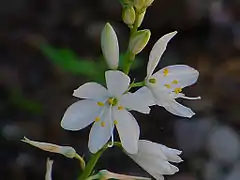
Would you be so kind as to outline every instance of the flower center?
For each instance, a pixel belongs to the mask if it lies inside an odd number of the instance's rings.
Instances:
[[[182,92],[182,88],[178,87],[179,88],[175,88],[174,91],[177,95],[178,94]]]
[[[156,83],[156,79],[155,78],[151,78],[147,81],[149,81],[149,83],[154,84]]]
[[[118,102],[119,101],[115,98],[112,97],[107,100],[110,106],[116,106]]]

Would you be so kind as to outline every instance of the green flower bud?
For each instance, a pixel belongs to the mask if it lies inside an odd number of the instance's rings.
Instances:
[[[145,5],[144,5],[146,8],[150,6],[151,6],[151,4],[155,1],[153,0],[145,0]]]
[[[134,4],[135,8],[139,11],[143,8],[144,8],[145,4],[145,0],[134,0]]]
[[[122,14],[122,18],[125,24],[130,25],[132,25],[134,23],[135,19],[135,11],[133,7],[128,7],[130,8],[124,8]]]
[[[108,23],[107,22],[103,29],[101,35],[101,46],[102,52],[107,64],[110,69],[116,69],[118,68],[119,58],[119,48],[117,36],[114,30],[110,24]]]
[[[120,4],[121,3],[123,7],[130,7],[134,5],[134,0],[120,0]]]
[[[137,54],[141,52],[147,44],[150,38],[151,33],[150,30],[141,30],[137,32],[131,39],[129,45],[129,49],[133,54]]]
[[[137,27],[140,27],[142,23],[146,13],[146,11],[143,11],[143,12],[139,14],[139,18],[137,22]]]
[[[138,12],[142,12],[143,11],[152,4],[154,0],[134,0],[134,5]]]

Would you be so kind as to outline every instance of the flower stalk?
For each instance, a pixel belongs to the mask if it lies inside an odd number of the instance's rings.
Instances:
[[[95,166],[102,154],[108,147],[109,146],[104,146],[103,148],[96,153],[92,155],[85,168],[81,175],[78,179],[79,180],[85,180],[92,174],[92,170],[93,171]]]
[[[132,53],[129,49],[129,47],[126,53],[127,54],[124,62],[124,67],[123,72],[126,74],[128,74],[131,68],[131,66],[135,58],[135,54]],[[139,23],[141,21],[141,17],[139,13],[140,12],[136,12],[135,17],[135,21],[132,28],[130,29],[130,33],[129,44],[130,42],[133,37],[137,32]]]

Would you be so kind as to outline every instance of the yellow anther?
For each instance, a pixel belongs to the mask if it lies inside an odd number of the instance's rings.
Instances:
[[[168,84],[163,85],[167,88],[171,88],[171,86],[172,85]]]
[[[178,94],[182,92],[182,88],[177,88],[173,91],[177,94]]]
[[[173,84],[178,84],[178,81],[177,80],[173,80],[172,83]]]
[[[95,120],[95,122],[99,122],[100,121],[100,117],[96,117]]]
[[[112,105],[113,105],[114,99],[113,98],[109,98],[108,101],[109,104]]]
[[[156,83],[156,79],[155,78],[151,78],[150,80],[149,78],[149,83],[155,84]]]
[[[122,106],[118,106],[118,110],[123,110],[125,108]]]
[[[103,120],[101,123],[102,128],[103,127],[105,127],[105,122]]]
[[[104,103],[100,102],[97,102],[97,105],[100,106],[104,106]]]
[[[116,120],[114,120],[114,125],[117,125],[118,123],[118,121]]]
[[[166,67],[163,71],[163,75],[166,76],[169,74],[169,71]]]

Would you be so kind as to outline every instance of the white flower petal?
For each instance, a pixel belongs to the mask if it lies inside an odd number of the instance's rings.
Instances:
[[[155,157],[155,158],[159,158],[163,160],[167,160],[167,157],[164,153],[160,147],[158,143],[156,143],[146,140],[139,140],[138,145],[139,149],[139,153],[146,156],[150,156],[148,155]]]
[[[174,100],[170,101],[166,104],[162,106],[168,111],[175,115],[185,117],[191,118],[191,117],[196,114],[189,108],[182,105]]]
[[[106,83],[107,85],[108,91],[111,96],[119,97],[127,90],[130,83],[130,79],[127,75],[120,71],[116,70],[109,70],[105,72]]]
[[[141,87],[141,88],[137,90],[134,94],[137,96],[140,96],[140,98],[144,99],[144,103],[148,106],[152,106],[156,104],[154,100],[154,98],[152,94],[150,89],[146,87]]]
[[[158,40],[153,47],[150,53],[149,60],[147,67],[147,78],[151,76],[159,61],[161,57],[166,49],[168,43],[177,33],[177,31],[175,31],[165,35]]]
[[[117,36],[114,30],[110,24],[108,23],[107,23],[102,31],[101,38],[101,46],[103,55],[110,69],[116,69],[118,68],[119,56],[119,48]]]
[[[181,152],[175,149],[169,148],[163,145],[149,141],[145,140],[139,140],[138,146],[138,150],[137,154],[128,154],[129,158],[130,157],[141,167],[155,178],[158,179],[164,179],[162,175],[171,175],[179,171],[177,167],[173,165],[168,162],[168,157],[167,157],[169,154],[176,153],[175,155],[180,153]],[[167,154],[164,153],[167,151]]]
[[[171,83],[175,80],[179,81],[177,82],[179,83],[175,85],[182,88],[189,86],[193,84],[197,81],[199,74],[199,72],[193,68],[189,66],[185,65],[171,65],[173,66],[168,66],[160,70],[153,74],[152,78],[155,78],[157,81],[157,83],[161,83],[163,85],[168,84],[172,85]],[[166,76],[164,76],[164,71],[167,69],[168,72]]]
[[[147,103],[148,101],[148,99],[146,99],[146,97],[140,95],[142,94],[138,93],[127,93],[129,94],[124,94],[120,100],[119,104],[120,104],[124,107],[130,110],[134,110],[145,114],[149,114],[150,112],[150,108],[149,108]]]
[[[91,100],[80,100],[71,105],[66,111],[62,119],[61,123],[61,127],[67,130],[76,131],[84,128],[93,122],[95,118],[99,115],[102,107],[98,106],[96,102]]]
[[[140,152],[137,156],[135,155],[130,155],[131,158],[145,170],[150,173],[151,172],[160,173],[158,174],[164,175],[168,175],[173,174],[177,172],[178,172],[178,168],[174,166],[167,161],[150,155],[149,156],[143,155]]]
[[[117,120],[116,128],[117,128],[120,139],[123,147],[128,153],[133,154],[137,153],[138,149],[138,142],[140,133],[140,129],[138,124],[135,118],[126,110],[125,109],[121,110],[114,109],[113,113],[114,117],[114,120]]]
[[[172,97],[170,96],[168,91],[159,86],[150,85],[149,87],[148,85],[148,89],[150,90],[154,100],[156,104],[160,106],[165,106],[163,105],[167,104],[167,102],[172,100],[174,98],[170,98]]]
[[[108,97],[108,93],[106,88],[99,84],[94,82],[88,82],[79,87],[78,89],[74,90],[73,96],[80,98],[84,98],[96,100],[101,101],[104,99],[106,99]]]
[[[170,148],[167,147],[167,146],[160,144],[159,145],[159,146],[162,150],[166,156],[168,161],[178,163],[184,161],[180,158],[182,157],[177,156],[179,155],[183,152],[176,149]]]
[[[107,108],[102,117],[102,118],[99,122],[95,122],[92,127],[89,136],[89,140],[88,145],[90,152],[95,153],[98,151],[107,143],[111,136],[114,128],[113,122],[110,116],[111,116],[109,112],[111,112]]]
[[[150,170],[147,172],[157,180],[164,180],[164,176],[162,174],[155,172],[153,172]]]

